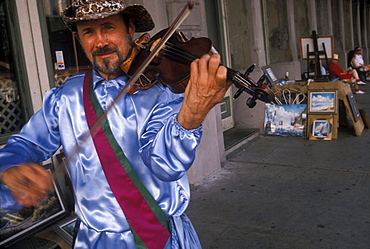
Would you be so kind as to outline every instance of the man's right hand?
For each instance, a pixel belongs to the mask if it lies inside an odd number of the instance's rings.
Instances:
[[[50,173],[40,166],[31,162],[30,164],[22,165],[9,168],[2,172],[1,182],[7,186],[13,195],[16,201],[20,204],[26,207],[34,206],[38,206],[42,200],[43,200],[47,197],[49,192],[53,190],[52,179]]]

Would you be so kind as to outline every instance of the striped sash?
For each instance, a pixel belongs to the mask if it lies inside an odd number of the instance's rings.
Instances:
[[[135,239],[135,242],[138,248],[159,249],[163,249],[169,239],[171,232],[171,228],[168,219],[155,200],[143,184],[130,165],[124,153],[114,137],[107,121],[103,120],[92,136],[93,142],[109,185],[113,193],[125,215]],[[85,74],[83,91],[84,107],[87,121],[90,131],[97,122],[103,111],[100,106],[93,90],[93,86],[91,70]]]

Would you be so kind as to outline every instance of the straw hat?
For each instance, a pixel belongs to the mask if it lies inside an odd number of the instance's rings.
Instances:
[[[334,54],[333,57],[334,60],[338,60],[339,58],[338,54]]]
[[[154,29],[154,23],[151,16],[147,10],[143,6],[136,4],[126,6],[123,0],[74,0],[71,5],[64,10],[61,14],[63,20],[69,28],[69,29],[73,30],[76,22],[81,21],[99,19],[105,18],[122,12],[127,15],[131,18],[133,18],[136,29],[136,32],[145,32]]]

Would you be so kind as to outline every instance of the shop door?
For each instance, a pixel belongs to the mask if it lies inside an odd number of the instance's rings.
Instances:
[[[227,26],[224,20],[225,15],[224,10],[224,5],[223,0],[219,1],[209,0],[205,0],[207,19],[208,34],[212,41],[214,46],[219,52],[222,58],[222,63],[227,66],[230,66],[230,63],[228,47],[229,41],[228,43]],[[223,132],[234,127],[234,122],[232,104],[232,88],[230,87],[225,96],[224,100],[220,104],[222,119]]]

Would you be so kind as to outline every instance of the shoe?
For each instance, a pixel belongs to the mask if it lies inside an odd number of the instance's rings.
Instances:
[[[362,81],[357,82],[358,85],[366,85],[366,83]]]
[[[366,93],[360,90],[357,91],[355,91],[355,94],[364,94]]]

